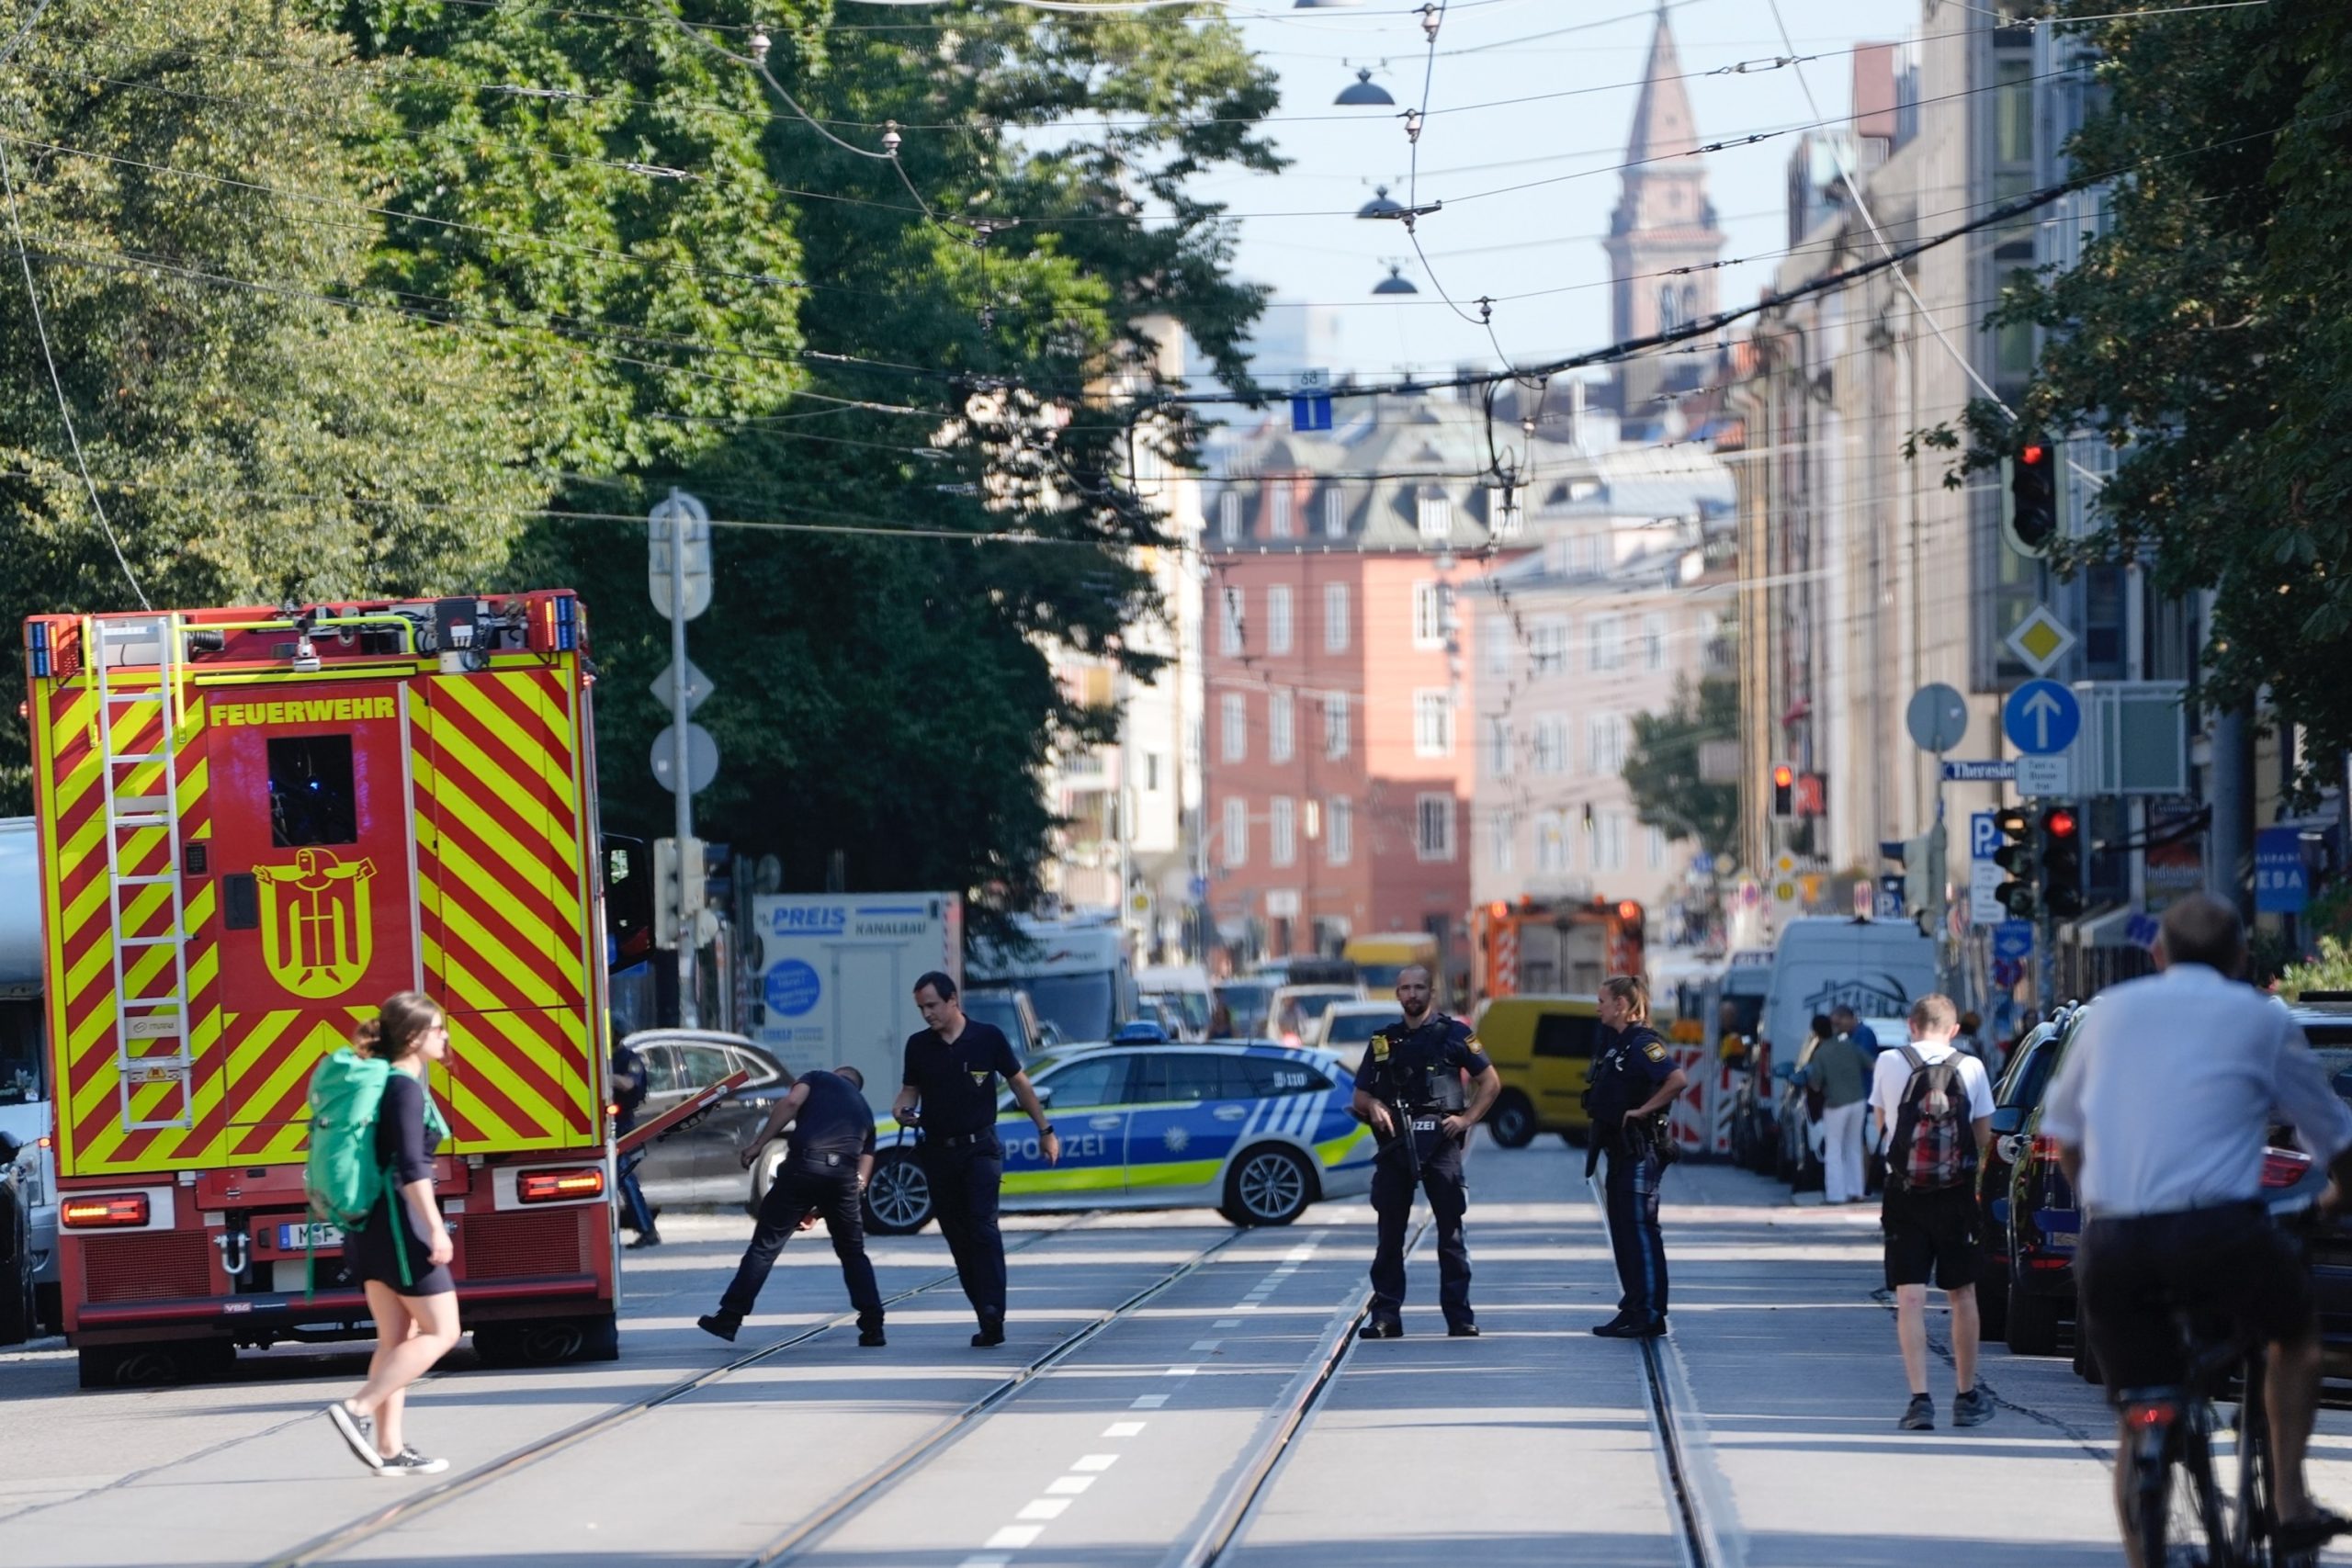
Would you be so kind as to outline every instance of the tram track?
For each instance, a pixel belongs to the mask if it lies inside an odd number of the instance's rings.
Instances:
[[[422,1516],[490,1486],[650,1412],[857,1320],[853,1309],[783,1337],[634,1399],[609,1407],[548,1436],[516,1448],[481,1466],[429,1486],[260,1562],[254,1568],[296,1568],[330,1560],[355,1546],[381,1536]],[[1089,1215],[1080,1214],[1006,1247],[1007,1257],[1080,1228]],[[886,1308],[958,1282],[958,1275],[952,1269],[883,1298]]]

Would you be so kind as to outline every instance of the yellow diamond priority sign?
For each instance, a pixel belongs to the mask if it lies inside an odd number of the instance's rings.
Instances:
[[[2045,606],[2037,605],[2005,639],[2006,646],[2037,676],[2046,675],[2078,640]]]

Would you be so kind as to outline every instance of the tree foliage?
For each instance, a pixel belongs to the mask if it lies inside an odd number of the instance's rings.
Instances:
[[[347,146],[380,112],[342,39],[231,0],[110,0],[110,4],[53,6],[6,70],[0,125],[15,197],[0,207],[7,251],[0,264],[0,489],[11,523],[0,535],[0,619],[12,627],[31,612],[136,608],[139,590],[158,605],[267,604],[354,594],[455,591],[500,570],[541,487],[521,468],[523,407],[474,342],[430,327],[384,301],[356,299],[376,227],[364,207],[372,179]],[[0,780],[13,809],[28,808],[25,738],[13,728],[0,735]],[[66,412],[122,556],[119,562],[72,454]],[[21,665],[10,660],[1,701],[21,695]]]
[[[2099,27],[2097,107],[2069,149],[2077,170],[2117,175],[2105,188],[2106,227],[2086,243],[2079,265],[2011,287],[1995,321],[2040,325],[2050,334],[2013,424],[1987,403],[1968,411],[1970,450],[1956,473],[1997,465],[2026,434],[2085,432],[2113,447],[2118,466],[2099,491],[2093,532],[2064,552],[2061,562],[2141,559],[2168,594],[2213,590],[2204,683],[2207,701],[2233,706],[2266,690],[2281,717],[2308,730],[2304,754],[2323,768],[2352,744],[2352,686],[2330,674],[2352,648],[2352,253],[2343,243],[2344,214],[2352,209],[2351,12],[2324,0],[2277,0],[2260,8],[2214,11],[2195,22],[2113,20]]]
[[[1675,838],[1695,840],[1702,850],[1724,861],[1736,856],[1739,838],[1737,785],[1704,780],[1700,761],[1706,744],[1736,739],[1738,732],[1738,696],[1736,680],[1711,676],[1696,682],[1679,682],[1672,705],[1666,712],[1638,715],[1633,720],[1634,744],[1623,771],[1641,821]]]

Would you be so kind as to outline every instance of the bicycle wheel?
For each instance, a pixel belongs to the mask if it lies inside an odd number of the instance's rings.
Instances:
[[[2239,1568],[2228,1531],[2225,1509],[2211,1469],[2211,1406],[2199,1401],[2177,1404],[2140,1406],[2132,1411],[2133,1440],[2124,1461],[2132,1465],[2135,1499],[2132,1513],[2143,1563],[2160,1568]]]
[[[2234,1506],[2229,1540],[2233,1555],[2233,1567],[2261,1568],[2275,1562],[2271,1548],[2276,1524],[2276,1482],[2264,1395],[2264,1363],[2256,1357],[2245,1367],[2244,1393],[2235,1420]]]

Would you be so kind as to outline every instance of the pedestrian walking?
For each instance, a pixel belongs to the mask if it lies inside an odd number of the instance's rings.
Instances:
[[[1006,1275],[999,1217],[1003,1151],[996,1133],[998,1078],[1001,1077],[1039,1132],[1041,1150],[1048,1165],[1057,1164],[1061,1144],[1009,1041],[995,1026],[966,1018],[953,977],[933,971],[918,978],[913,996],[927,1026],[906,1041],[902,1083],[893,1106],[900,1123],[922,1128],[918,1153],[942,1230],[979,1325],[970,1343],[982,1348],[1005,1342]]]
[[[616,1031],[609,1064],[614,1102],[617,1109],[616,1136],[624,1136],[634,1128],[637,1113],[647,1096],[647,1071],[643,1061]],[[654,1215],[645,1198],[638,1174],[644,1152],[638,1150],[620,1160],[617,1185],[622,1207],[623,1227],[636,1232],[636,1239],[626,1245],[632,1249],[661,1245]]]
[[[1665,1166],[1674,1158],[1666,1111],[1687,1085],[1687,1075],[1672,1062],[1664,1038],[1650,1025],[1648,987],[1641,977],[1619,976],[1603,980],[1599,996],[1600,1037],[1586,1101],[1589,1118],[1587,1178],[1606,1155],[1605,1195],[1608,1222],[1622,1292],[1617,1314],[1592,1330],[1601,1337],[1644,1338],[1663,1335],[1667,1328],[1668,1278],[1659,1221],[1659,1190]]]
[[[1861,1054],[1866,1063],[1871,1061],[1884,1048],[1871,1026],[1863,1022],[1850,1005],[1839,1004],[1832,1008],[1829,1017],[1831,1027],[1835,1033],[1847,1036],[1855,1049]]]
[[[1955,1049],[1958,1012],[1950,998],[1931,993],[1916,1000],[1907,1015],[1909,1043],[1878,1055],[1870,1096],[1878,1145],[1887,1158],[1882,1213],[1885,1284],[1895,1295],[1899,1345],[1911,1398],[1898,1424],[1905,1430],[1932,1430],[1935,1412],[1927,1377],[1926,1292],[1931,1281],[1946,1294],[1956,1391],[1952,1412],[1954,1426],[1971,1427],[1991,1419],[1995,1406],[1974,1380],[1981,1331],[1975,1285],[1981,1265],[1975,1176],[1990,1135],[1993,1100],[1982,1062]]]
[[[716,1312],[696,1320],[705,1331],[732,1343],[790,1235],[823,1218],[858,1322],[860,1346],[884,1346],[884,1310],[870,1261],[865,1251],[861,1200],[874,1166],[875,1120],[863,1093],[864,1077],[854,1066],[808,1073],[773,1103],[765,1122],[740,1154],[741,1162],[747,1170],[788,1122],[793,1128],[786,1157],[760,1204],[754,1235]]]
[[[1437,1231],[1441,1309],[1452,1337],[1476,1337],[1479,1332],[1469,1297],[1471,1272],[1464,1224],[1468,1198],[1463,1159],[1469,1133],[1499,1095],[1499,1077],[1468,1024],[1434,1009],[1431,970],[1424,964],[1408,964],[1399,972],[1396,991],[1402,1017],[1374,1033],[1357,1069],[1351,1110],[1372,1127],[1378,1142],[1370,1196],[1377,1219],[1376,1248],[1371,1272],[1373,1293],[1365,1338],[1396,1338],[1402,1336],[1401,1311],[1407,1286],[1404,1237],[1417,1187],[1427,1193]]]
[[[352,1080],[374,1083],[380,1089],[368,1126],[364,1110],[346,1135],[365,1135],[368,1155],[384,1179],[363,1224],[345,1234],[345,1266],[362,1283],[378,1334],[367,1380],[357,1393],[329,1404],[326,1415],[360,1461],[379,1473],[397,1476],[435,1474],[447,1469],[447,1460],[424,1456],[404,1439],[404,1391],[453,1348],[461,1329],[450,1263],[455,1250],[435,1195],[433,1152],[449,1131],[424,1086],[425,1074],[447,1054],[447,1027],[440,1005],[419,992],[395,994],[355,1032],[350,1062],[334,1061],[322,1072],[348,1066]]]
[[[1825,1204],[1857,1202],[1864,1197],[1864,1118],[1868,1088],[1864,1058],[1850,1038],[1842,1034],[1819,1043],[1795,1076],[1806,1088],[1808,1108],[1814,1115],[1813,1131],[1815,1152],[1823,1166]]]

